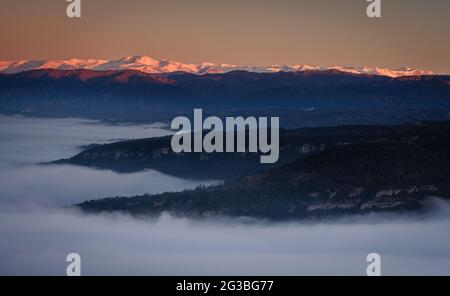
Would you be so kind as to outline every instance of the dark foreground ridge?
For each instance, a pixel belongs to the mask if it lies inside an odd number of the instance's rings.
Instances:
[[[52,164],[69,164],[111,170],[120,173],[126,173],[142,171],[148,169],[154,169],[178,177],[201,180],[229,180],[244,176],[253,175],[272,168],[281,166],[291,163],[300,158],[315,154],[328,149],[354,144],[363,144],[383,142],[386,138],[393,139],[398,139],[402,137],[408,137],[412,138],[420,134],[425,138],[430,130],[429,126],[405,125],[399,126],[352,126],[317,128],[305,128],[280,131],[280,154],[279,161],[274,164],[260,164],[260,154],[256,153],[176,153],[171,150],[171,136],[157,138],[123,141],[102,145],[93,145],[71,158],[56,161]]]
[[[76,206],[84,211],[92,213],[107,212],[123,212],[135,215],[157,216],[165,212],[178,216],[203,218],[213,216],[249,217],[282,220],[385,211],[421,211],[425,200],[431,196],[450,199],[450,121],[441,123],[424,123],[391,127],[342,127],[329,129],[321,128],[292,130],[284,133],[283,149],[299,150],[300,147],[322,147],[303,154],[295,160],[276,167],[271,167],[243,177],[232,178],[221,185],[209,187],[202,187],[192,190],[154,195],[109,198],[84,202]],[[136,144],[140,141],[121,142],[119,145]],[[181,155],[178,162],[185,163]],[[115,146],[102,146],[108,149]],[[190,165],[189,161],[184,165]]]

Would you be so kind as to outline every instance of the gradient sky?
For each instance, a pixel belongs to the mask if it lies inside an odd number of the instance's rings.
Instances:
[[[75,58],[118,58],[131,55],[147,55],[157,58],[166,58],[188,63],[209,62],[259,65],[280,64],[307,64],[323,66],[341,65],[352,66],[364,65],[397,68],[407,66],[432,70],[438,73],[450,73],[450,0],[382,0],[383,8],[381,19],[368,19],[365,11],[368,4],[365,0],[82,0],[82,19],[70,19],[65,16],[66,0],[0,0],[0,60]]]

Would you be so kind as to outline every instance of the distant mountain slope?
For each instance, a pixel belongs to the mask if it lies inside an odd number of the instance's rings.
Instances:
[[[121,197],[89,201],[76,206],[87,212],[112,212],[117,211],[140,215],[157,216],[164,212],[179,216],[199,217],[216,216],[244,216],[260,218],[285,220],[377,211],[417,211],[422,209],[426,198],[432,196],[450,199],[450,122],[444,123],[427,123],[415,126],[405,126],[393,128],[373,127],[349,127],[332,130],[330,136],[351,135],[356,139],[358,134],[363,137],[355,143],[342,143],[312,154],[307,155],[291,163],[266,171],[229,181],[222,185],[181,192],[139,196],[127,198]],[[365,129],[370,136],[364,139]],[[320,133],[327,134],[324,128]]]
[[[413,138],[420,135],[422,140],[430,138],[434,134],[426,134],[430,130],[427,126],[405,125],[399,126],[351,126],[320,128],[309,128],[286,130],[280,130],[280,159],[275,165],[260,164],[260,153],[173,153],[171,146],[171,136],[165,137],[123,141],[114,143],[95,146],[84,151],[68,159],[58,160],[54,164],[69,164],[113,170],[121,173],[141,171],[147,169],[155,169],[171,175],[184,178],[209,180],[214,179],[234,179],[238,177],[255,173],[292,162],[300,158],[341,146],[382,142],[391,138],[406,137]],[[439,130],[438,138],[442,137]]]
[[[0,61],[0,73],[4,73],[9,74],[32,70],[45,69],[71,70],[80,69],[105,71],[118,70],[136,70],[148,73],[160,73],[185,72],[195,74],[218,73],[225,73],[237,70],[242,70],[252,72],[266,73],[299,71],[320,70],[338,70],[344,72],[355,74],[360,74],[381,75],[390,77],[430,75],[434,72],[414,69],[410,68],[396,69],[391,69],[371,67],[348,67],[338,66],[327,68],[305,65],[273,65],[265,67],[251,66],[241,66],[229,64],[202,63],[198,64],[187,64],[175,61],[164,59],[157,59],[146,56],[129,56],[116,60],[89,59],[85,60],[78,59],[60,60],[44,60]]]
[[[206,113],[222,116],[240,116],[246,114],[254,116],[280,116],[282,126],[289,127],[355,124],[394,124],[424,120],[450,120],[450,76],[417,76],[394,78],[373,75],[344,73],[336,70],[268,73],[257,73],[242,71],[236,71],[223,74],[213,74],[197,75],[185,73],[151,74],[134,70],[116,71],[68,70],[35,70],[14,74],[0,74],[0,113],[22,113],[35,116],[82,117],[122,121],[168,122],[178,115],[192,114],[193,108],[203,108]]]

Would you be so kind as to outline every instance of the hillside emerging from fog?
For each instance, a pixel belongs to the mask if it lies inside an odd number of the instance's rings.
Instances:
[[[252,161],[252,156],[248,154],[237,154],[233,156],[210,155],[217,167],[231,168],[235,165],[235,176],[221,185],[178,192],[130,197],[119,197],[88,201],[77,206],[84,211],[93,213],[104,212],[121,212],[147,216],[158,216],[165,212],[178,216],[196,217],[221,216],[265,218],[279,220],[314,218],[326,216],[386,211],[422,211],[426,199],[432,196],[450,199],[450,122],[443,122],[391,127],[369,126],[353,126],[328,129],[303,129],[284,132],[281,148],[282,153],[298,152],[297,158],[275,167],[262,168]],[[156,140],[132,141],[95,147],[65,162],[74,164],[111,167],[140,157],[149,157],[142,168],[158,166],[159,159],[177,158],[177,169],[182,166],[192,171],[204,169],[208,174],[208,155],[200,154],[194,156],[174,155],[168,151],[165,156],[156,154],[164,145],[165,139]],[[240,171],[243,159],[253,163]],[[217,169],[210,167],[210,177],[218,176]],[[145,146],[150,149],[147,156],[141,154]],[[241,177],[249,168],[255,172]]]

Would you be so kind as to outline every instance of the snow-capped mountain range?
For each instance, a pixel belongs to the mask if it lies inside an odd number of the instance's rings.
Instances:
[[[241,66],[230,64],[200,63],[201,64],[187,64],[175,61],[164,59],[156,59],[146,56],[131,56],[116,60],[91,59],[83,60],[79,59],[57,60],[44,60],[0,61],[0,73],[10,74],[39,69],[54,69],[65,70],[82,69],[103,71],[112,70],[136,70],[148,73],[159,73],[186,72],[195,74],[220,73],[224,73],[236,70],[242,70],[261,73],[305,71],[314,70],[336,70],[347,73],[360,74],[381,75],[391,77],[430,75],[434,74],[433,72],[408,68],[396,69],[392,69],[372,67],[347,67],[337,66],[328,68],[306,65],[274,65],[266,67],[252,66]]]

